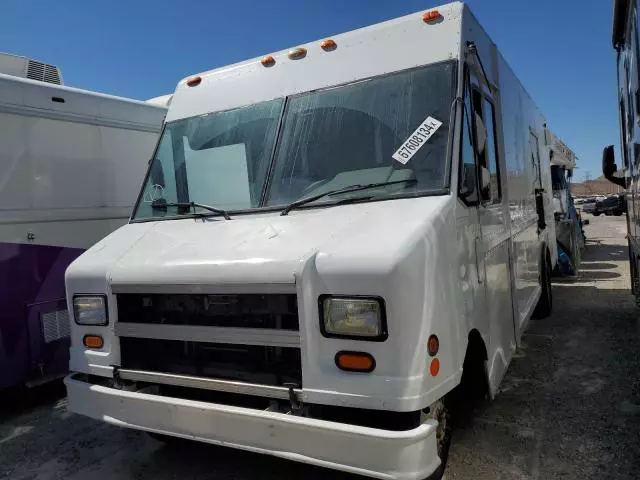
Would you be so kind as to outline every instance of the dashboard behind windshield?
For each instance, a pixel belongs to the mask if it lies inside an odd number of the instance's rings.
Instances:
[[[175,203],[198,202],[231,211],[242,211],[283,206],[300,199],[352,185],[408,180],[367,192],[368,197],[381,198],[441,191],[449,185],[449,166],[447,151],[451,110],[455,84],[455,62],[446,62],[326,89],[260,103],[232,110],[179,120],[166,125],[134,213],[134,220],[181,215],[179,210],[153,208],[158,202]],[[332,197],[316,204],[343,201],[344,197]],[[356,192],[344,196],[362,195]]]

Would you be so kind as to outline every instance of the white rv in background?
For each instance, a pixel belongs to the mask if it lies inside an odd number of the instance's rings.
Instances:
[[[574,206],[571,190],[571,181],[577,161],[575,153],[553,132],[547,128],[545,134],[546,151],[548,155],[551,175],[553,210],[557,242],[569,259],[573,273],[577,273],[581,259],[581,252],[585,245],[585,239],[582,227],[582,220]]]
[[[73,306],[71,371],[66,381],[69,410],[118,425],[258,452],[382,479],[441,478],[448,453],[451,419],[464,400],[495,395],[532,314],[549,315],[552,307],[551,274],[556,261],[549,163],[543,158],[545,119],[492,41],[465,4],[453,3],[197,75],[179,82],[131,221],[80,256],[66,271],[67,301]]]
[[[71,261],[100,239],[127,222],[165,116],[167,98],[155,100],[152,104],[62,86],[62,75],[57,67],[14,55],[0,53],[0,313],[0,388],[23,384],[35,384],[64,374],[68,369],[69,321],[64,292],[64,271]]]

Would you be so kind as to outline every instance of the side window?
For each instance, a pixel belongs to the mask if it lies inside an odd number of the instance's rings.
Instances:
[[[476,203],[478,199],[476,173],[477,172],[474,152],[472,130],[471,131],[472,114],[471,103],[468,95],[465,95],[465,101],[463,105],[462,124],[461,130],[460,163],[459,195],[464,202],[468,204]]]
[[[478,155],[480,171],[488,174],[488,178],[480,180],[485,185],[481,193],[483,203],[495,204],[501,202],[501,196],[496,137],[495,124],[495,110],[493,104],[479,90],[473,89],[473,103],[475,114],[475,131],[477,144],[481,145],[481,150]]]
[[[495,125],[495,112],[494,105],[485,98],[483,101],[484,119],[487,133],[485,152],[485,157],[487,161],[487,166],[490,176],[490,203],[501,203],[501,193],[500,176],[498,158],[497,139]]]
[[[483,97],[479,90],[473,87],[472,96],[474,114],[473,123],[475,128],[474,130],[476,143],[479,147],[478,158],[479,166],[487,168],[487,154],[486,147],[487,135],[484,126]]]

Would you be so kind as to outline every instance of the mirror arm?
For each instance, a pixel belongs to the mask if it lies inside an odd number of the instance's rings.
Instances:
[[[622,177],[608,176],[605,175],[605,178],[611,182],[626,189],[627,187],[628,189],[627,181],[626,177]]]
[[[486,73],[485,69],[479,54],[475,43],[469,40],[466,45],[469,53],[475,58],[479,65],[485,82],[490,92],[492,92],[491,84]]]
[[[615,162],[614,151],[613,145],[609,145],[603,149],[602,166],[602,171],[606,179],[615,184],[624,188],[628,188],[628,182],[626,177],[618,177],[613,175],[617,172],[617,166]]]

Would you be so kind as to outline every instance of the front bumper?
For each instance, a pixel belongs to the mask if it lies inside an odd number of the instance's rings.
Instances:
[[[65,379],[68,395],[68,410],[119,426],[172,435],[265,454],[381,479],[414,480],[428,478],[440,465],[436,447],[436,422],[429,421],[410,431],[390,431],[251,409],[121,390],[88,383],[69,376]]]

